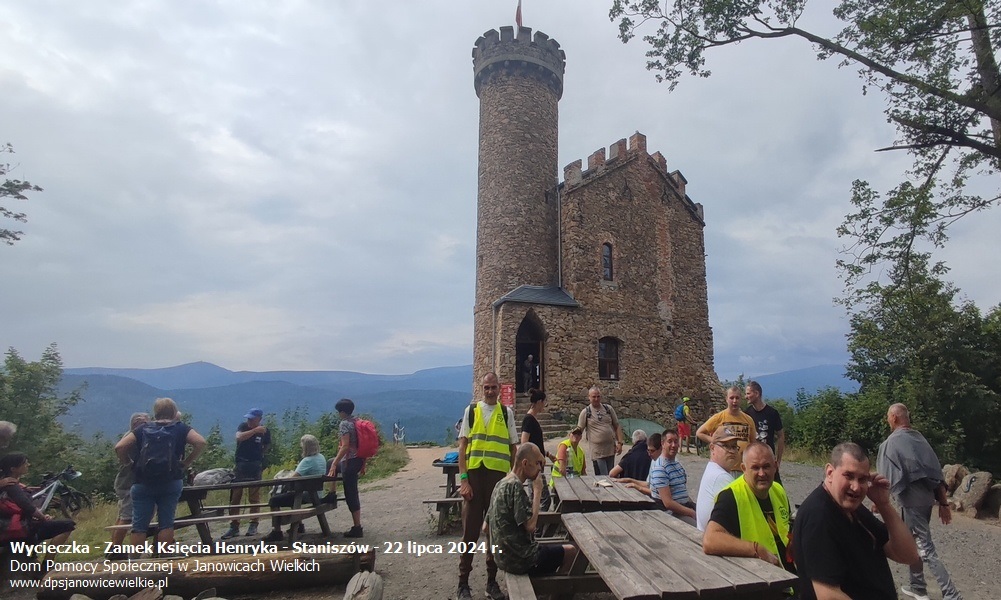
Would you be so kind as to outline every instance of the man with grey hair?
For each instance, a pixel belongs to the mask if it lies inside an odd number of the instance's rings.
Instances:
[[[0,449],[5,448],[10,445],[12,439],[16,432],[17,427],[14,423],[7,421],[0,421]]]
[[[608,475],[614,466],[614,457],[622,451],[622,431],[613,408],[602,402],[602,395],[600,389],[596,386],[589,388],[588,397],[589,403],[580,413],[577,424],[584,432],[584,436],[587,443],[587,453],[593,464],[593,471],[595,475]]]
[[[870,600],[896,600],[897,594],[887,558],[902,564],[911,565],[920,560],[914,539],[890,501],[890,483],[883,475],[870,473],[870,460],[861,446],[850,442],[836,445],[825,468],[824,481],[801,504],[795,520],[791,545],[800,582],[801,600],[863,598]],[[867,496],[884,518],[882,522],[862,505]]]
[[[927,563],[941,590],[943,600],[958,600],[962,598],[938,554],[931,537],[930,524],[933,505],[938,504],[938,515],[943,524],[951,523],[951,512],[947,497],[947,491],[939,459],[923,435],[912,429],[908,408],[903,404],[897,403],[889,407],[886,417],[891,433],[878,449],[877,470],[889,480],[890,492],[901,509],[903,520],[913,535],[918,546],[921,559],[909,566],[910,576],[909,586],[902,586],[901,591],[907,596],[921,600],[928,600],[927,585],[924,575],[924,563]]]
[[[620,460],[618,464],[608,473],[611,478],[626,478],[644,481],[648,476],[652,459],[649,453],[648,437],[645,431],[637,428],[632,434],[633,447]]]

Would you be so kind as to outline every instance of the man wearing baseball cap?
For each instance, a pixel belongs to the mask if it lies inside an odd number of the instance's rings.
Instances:
[[[700,487],[696,501],[697,527],[700,531],[705,531],[718,494],[736,478],[727,467],[728,462],[738,455],[738,437],[729,426],[723,426],[716,429],[711,439],[710,448],[710,460],[700,480]]]
[[[234,482],[262,480],[264,456],[271,442],[270,431],[261,424],[264,412],[259,408],[253,408],[243,417],[247,420],[239,424],[236,434],[237,445],[235,459]],[[250,487],[247,494],[248,504],[255,505],[260,503],[260,487]],[[232,520],[228,530],[222,535],[222,539],[229,539],[239,535],[239,520]],[[231,490],[230,505],[236,506],[242,503],[243,488],[235,488]],[[258,534],[258,520],[254,519],[249,524],[246,535],[253,536]],[[255,514],[259,512],[259,507],[251,506],[248,513]],[[233,508],[230,515],[239,515],[239,508]]]

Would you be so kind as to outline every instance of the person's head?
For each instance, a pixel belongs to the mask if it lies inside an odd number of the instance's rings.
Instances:
[[[341,398],[335,405],[335,409],[342,418],[350,417],[353,413],[355,406],[354,402],[352,400],[345,398]]]
[[[10,445],[18,427],[13,423],[8,421],[0,421],[0,448],[4,448]]]
[[[250,428],[254,428],[260,425],[263,418],[264,413],[262,409],[258,408],[251,408],[244,416],[247,422],[247,424]]]
[[[762,389],[759,383],[753,380],[752,380],[747,383],[745,391],[745,396],[748,404],[755,406],[757,408],[762,401]]]
[[[602,397],[601,389],[596,386],[592,386],[588,392],[588,398],[591,405],[596,408],[600,406]]]
[[[896,430],[902,427],[910,427],[911,422],[910,421],[909,411],[905,405],[901,403],[897,403],[890,406],[887,413],[887,422],[891,430]]]
[[[545,392],[541,390],[532,387],[529,391],[529,396],[530,400],[534,407],[541,410],[545,406],[546,396]]]
[[[148,413],[141,412],[137,412],[132,414],[130,418],[130,422],[129,431],[133,431],[139,427],[149,422],[150,421],[150,417]]]
[[[727,391],[726,396],[727,410],[731,413],[735,414],[740,411],[741,391],[739,387],[735,386],[731,386]]]
[[[569,439],[571,442],[571,444],[575,449],[580,442],[582,438],[583,431],[581,427],[573,427],[569,432]]]
[[[862,503],[866,497],[871,481],[870,462],[864,450],[856,444],[849,441],[836,445],[831,454],[830,461],[826,466],[825,471],[824,487],[841,509],[847,513],[855,511]]]
[[[660,455],[662,448],[662,434],[658,433],[655,433],[646,438],[647,452],[648,456],[653,459]]]
[[[499,379],[496,373],[492,372],[489,372],[482,377],[482,386],[485,403],[492,405],[496,403],[498,399],[500,390]]]
[[[534,356],[530,354],[527,358],[527,362],[532,363],[534,359]]]
[[[754,441],[745,448],[741,465],[744,479],[757,497],[762,499],[766,498],[773,483],[777,467],[774,453],[768,445],[762,442]]]
[[[27,457],[24,453],[14,452],[0,458],[0,477],[12,477],[19,478],[27,472],[30,465],[28,461]]]
[[[737,459],[739,451],[738,437],[729,426],[724,425],[717,428],[711,437],[710,448],[710,460],[721,466],[730,470],[738,461]]]
[[[632,434],[632,441],[634,445],[641,441],[647,440],[648,436],[647,436],[646,432],[640,429],[635,429]]]
[[[515,465],[513,470],[520,480],[535,480],[542,471],[545,463],[544,457],[538,447],[532,443],[526,443],[519,446],[515,456]]]
[[[676,457],[680,446],[680,442],[678,434],[676,430],[665,430],[662,434],[661,442],[662,444],[662,456],[670,460],[674,460]]]
[[[153,419],[160,421],[173,421],[179,419],[179,412],[176,403],[170,398],[158,398],[154,401],[153,410]]]
[[[304,434],[300,439],[301,450],[303,457],[312,456],[318,454],[320,447],[318,439],[313,434]]]

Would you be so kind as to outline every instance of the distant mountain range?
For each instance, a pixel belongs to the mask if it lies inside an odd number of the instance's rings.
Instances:
[[[82,402],[70,410],[62,419],[65,425],[88,437],[99,432],[109,437],[117,437],[126,427],[131,412],[150,410],[154,398],[166,396],[175,399],[183,412],[190,414],[193,426],[204,434],[217,423],[227,432],[236,428],[246,411],[255,407],[280,416],[287,410],[302,409],[310,420],[332,410],[338,398],[349,397],[355,401],[359,412],[371,414],[386,432],[391,432],[393,423],[398,421],[405,426],[408,441],[442,441],[472,396],[472,365],[425,369],[408,375],[376,375],[343,371],[311,371],[233,372],[205,361],[166,368],[152,369],[78,368],[65,369],[59,392],[65,393],[85,385]],[[847,391],[856,391],[857,385],[844,378],[842,365],[824,365],[805,369],[754,377],[763,386],[766,399],[786,398],[792,403],[799,388],[811,393],[828,385]]]

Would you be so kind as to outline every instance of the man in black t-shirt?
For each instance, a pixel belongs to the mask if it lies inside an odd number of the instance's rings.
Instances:
[[[262,479],[264,456],[271,442],[270,431],[262,424],[263,410],[254,407],[244,417],[246,421],[239,424],[236,434],[237,445],[234,471],[235,475],[234,482],[245,481],[258,481]],[[260,504],[260,487],[250,487],[247,494],[248,504]],[[239,520],[232,520],[229,529],[222,535],[222,539],[229,539],[239,535]],[[244,488],[233,488],[230,497],[230,505],[235,506],[241,504]],[[245,535],[254,537],[258,532],[258,519],[251,520]],[[250,507],[247,512],[254,514],[260,511],[258,507]],[[239,514],[239,509],[235,508],[230,511],[233,516]]]
[[[878,474],[870,473],[870,462],[862,447],[848,441],[835,447],[826,466],[824,482],[809,495],[799,508],[793,530],[792,545],[795,562],[800,581],[801,600],[814,600],[818,598],[864,598],[868,600],[897,600],[897,594],[887,559],[908,565],[920,560],[914,539],[890,500],[888,479]],[[881,522],[861,504],[868,496],[886,522]]]
[[[749,406],[743,411],[754,420],[757,434],[757,440],[765,443],[772,449],[776,460],[776,468],[775,481],[781,483],[779,472],[785,447],[785,434],[781,417],[776,409],[763,403],[762,389],[759,383],[753,380],[748,382],[744,393]]]

